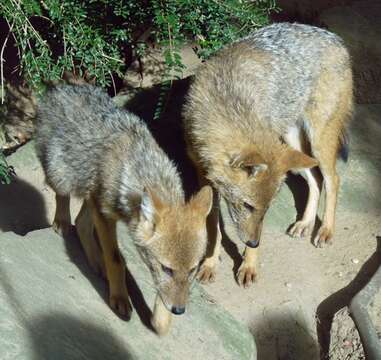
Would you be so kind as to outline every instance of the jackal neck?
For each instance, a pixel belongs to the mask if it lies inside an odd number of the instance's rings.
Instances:
[[[138,122],[134,128],[115,136],[109,143],[103,155],[102,163],[107,165],[101,167],[101,175],[103,187],[102,191],[108,203],[112,206],[116,205],[120,214],[128,215],[139,207],[142,195],[146,189],[156,195],[162,202],[172,206],[184,203],[184,194],[180,176],[175,165],[167,156],[153,138],[146,126]]]
[[[242,155],[246,153],[251,153],[256,154],[267,163],[273,163],[279,155],[284,149],[284,145],[278,133],[271,129],[264,127],[259,123],[253,122],[250,127],[236,126],[236,123],[232,126],[228,126],[223,129],[217,129],[214,135],[215,139],[213,142],[205,142],[202,151],[203,157],[209,165],[213,165],[214,162],[221,163],[220,158],[221,156]],[[230,139],[230,141],[226,141],[226,139]]]

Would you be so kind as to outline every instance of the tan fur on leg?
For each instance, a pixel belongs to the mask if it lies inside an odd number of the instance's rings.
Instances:
[[[118,313],[123,316],[130,317],[132,309],[127,290],[125,280],[125,266],[124,261],[119,251],[116,236],[116,220],[108,219],[100,213],[95,201],[91,200],[91,206],[94,224],[99,237],[100,244],[103,252],[109,287],[109,296],[110,306]]]
[[[76,229],[77,233],[90,265],[95,272],[105,278],[107,278],[105,266],[102,252],[98,242],[97,235],[95,231],[91,210],[87,200],[85,199],[83,203],[79,213],[75,221]]]
[[[247,288],[251,286],[254,282],[256,278],[257,274],[257,270],[258,248],[252,248],[246,247],[242,263],[237,273],[237,280],[240,286]]]
[[[162,336],[167,334],[169,330],[171,324],[172,316],[171,312],[167,310],[167,309],[162,301],[161,297],[157,294],[156,296],[154,308],[151,323],[153,327],[159,336]]]
[[[63,236],[67,236],[70,232],[71,226],[70,203],[70,196],[63,196],[56,193],[55,200],[56,198],[56,210],[55,215],[52,226],[55,232]]]
[[[216,190],[213,190],[213,207],[209,214],[207,221],[208,242],[210,251],[203,262],[197,275],[197,279],[203,284],[214,282],[216,277],[216,268],[218,264],[221,250],[221,244],[222,236],[219,223],[219,213],[218,194]],[[209,185],[209,181],[205,177],[204,173],[200,166],[196,161],[195,156],[189,151],[189,156],[192,160],[195,166],[197,172],[198,180],[200,186]]]

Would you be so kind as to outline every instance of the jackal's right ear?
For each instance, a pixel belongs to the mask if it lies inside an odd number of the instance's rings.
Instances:
[[[292,170],[297,170],[316,167],[320,164],[316,159],[304,153],[289,147],[281,154],[278,160],[280,162],[282,170],[285,172]]]
[[[212,208],[213,204],[213,191],[211,187],[207,185],[206,185],[194,196],[192,198],[190,202],[191,206],[201,215],[206,218],[210,212]]]
[[[145,188],[142,195],[140,208],[141,212],[141,214],[145,220],[151,223],[155,223],[155,215],[162,209],[163,205],[163,204],[159,197],[153,192],[149,189]]]

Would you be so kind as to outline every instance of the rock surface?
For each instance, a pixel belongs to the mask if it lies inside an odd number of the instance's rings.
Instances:
[[[326,28],[342,37],[351,55],[353,68],[356,98],[356,102],[365,104],[381,103],[381,87],[379,86],[381,79],[381,48],[379,39],[381,35],[381,23],[380,19],[381,9],[381,4],[379,0],[291,0],[278,0],[277,3],[281,11],[272,15],[275,21],[283,21],[304,23]]]
[[[357,1],[349,6],[340,6],[325,10],[320,16],[320,20],[322,24],[328,27],[328,29],[340,35],[344,40],[349,49],[352,58],[354,75],[356,99],[358,103],[381,103],[381,89],[380,85],[381,79],[381,48],[379,39],[381,35],[381,23],[380,19],[381,7],[381,3],[377,0],[367,0],[365,1]]]
[[[163,338],[156,336],[149,328],[150,309],[154,299],[154,290],[151,285],[150,275],[138,256],[133,245],[125,236],[120,239],[121,247],[133,277],[129,275],[127,280],[135,310],[129,323],[117,317],[105,303],[106,293],[104,282],[92,274],[86,263],[76,237],[64,240],[49,229],[33,231],[24,237],[8,232],[0,235],[0,359],[5,360],[66,360],[190,359],[256,359],[256,352],[254,340],[245,325],[239,323],[205,294],[198,285],[194,288],[188,310],[185,315],[174,318],[173,325],[169,335]],[[126,230],[119,227],[119,234],[126,234]]]

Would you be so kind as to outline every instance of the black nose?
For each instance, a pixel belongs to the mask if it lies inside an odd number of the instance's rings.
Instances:
[[[172,310],[171,308],[172,313],[176,315],[180,315],[184,313],[185,311],[185,307],[182,307],[172,306]]]
[[[246,241],[246,245],[251,248],[257,248],[259,245],[259,240],[252,240],[247,242]]]

